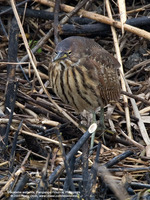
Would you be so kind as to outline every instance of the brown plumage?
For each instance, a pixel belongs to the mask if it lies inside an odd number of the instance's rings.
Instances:
[[[53,57],[52,62],[49,67],[49,72],[50,84],[56,94],[67,104],[69,104],[74,107],[76,111],[81,112],[84,110],[90,111],[94,111],[99,106],[103,107],[109,103],[113,101],[118,101],[120,94],[120,86],[118,74],[118,69],[120,66],[119,62],[108,52],[104,49],[92,39],[89,39],[84,37],[72,36],[74,37],[69,37],[61,41],[56,47]]]

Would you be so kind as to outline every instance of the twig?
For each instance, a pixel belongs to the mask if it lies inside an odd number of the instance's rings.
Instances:
[[[88,140],[83,144],[82,151],[82,175],[83,183],[82,181],[83,189],[82,191],[83,199],[87,199],[88,192],[87,188],[88,190],[88,185],[89,185],[88,181],[89,177],[88,166],[88,160],[89,150],[88,146],[89,148]]]
[[[60,0],[56,0],[55,2],[54,13],[54,40],[56,45],[59,41],[58,36],[59,38],[58,31],[59,17],[59,10],[60,4]]]
[[[27,131],[21,130],[20,132],[27,135],[34,137],[38,139],[44,140],[48,142],[53,143],[57,145],[59,145],[59,142],[55,140],[53,140],[49,138],[39,135],[38,135],[34,133],[29,132]],[[63,146],[67,146],[69,145],[63,144]]]
[[[112,166],[117,164],[118,163],[122,160],[123,160],[133,154],[133,151],[127,150],[127,151],[119,155],[108,161],[105,165],[107,168],[113,167]]]
[[[112,168],[108,170],[111,172],[137,172],[138,174],[138,171],[147,172],[150,170],[150,167],[135,167],[135,165],[132,169],[132,167],[126,167]]]
[[[8,139],[10,128],[12,122],[13,114],[15,106],[16,97],[18,85],[18,82],[16,82],[14,86],[14,95],[13,93],[14,97],[13,95],[13,101],[10,103],[12,104],[11,107],[11,111],[9,117],[9,121],[7,125],[5,136],[4,142],[5,144],[5,146],[3,146],[3,150],[5,150],[7,145],[8,145]]]
[[[139,143],[135,141],[129,137],[121,130],[120,129],[121,134],[132,144],[135,146],[137,146],[139,149],[144,150],[145,147]]]
[[[120,15],[120,19],[122,26],[122,34],[124,34],[124,25],[127,19],[126,13],[126,9],[125,0],[120,0],[122,1],[118,0],[117,2],[118,2],[119,11]]]
[[[138,97],[138,96],[128,92],[122,91],[121,92],[121,93],[136,100],[139,101],[140,101],[147,105],[150,105],[150,102],[140,97]]]
[[[150,6],[150,4],[144,6],[133,10],[127,11],[127,14],[131,14],[132,13],[137,12],[137,13],[145,10],[149,8]]]
[[[150,59],[146,60],[143,60],[145,61],[141,62],[138,64],[132,67],[129,71],[125,73],[125,78],[130,78],[132,72],[138,70],[138,68],[145,66],[150,63]]]
[[[13,143],[10,157],[10,168],[9,166],[10,170],[11,174],[13,172],[14,162],[15,155],[17,142],[18,135],[20,130],[22,126],[22,122],[24,121],[21,121],[16,132],[14,136],[14,140]]]

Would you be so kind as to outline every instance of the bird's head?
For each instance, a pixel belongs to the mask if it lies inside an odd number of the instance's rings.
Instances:
[[[82,55],[83,50],[82,52],[83,44],[82,46],[83,41],[80,38],[82,37],[69,37],[65,39],[58,43],[55,49],[54,55],[53,58],[53,60],[51,61],[55,62],[59,62],[63,60],[68,60],[74,63],[78,62]]]

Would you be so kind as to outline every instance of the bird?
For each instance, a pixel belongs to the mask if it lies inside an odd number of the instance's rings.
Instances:
[[[99,107],[103,108],[107,105],[118,101],[120,96],[120,91],[119,70],[120,64],[115,57],[102,47],[93,39],[80,36],[71,36],[64,39],[57,44],[54,51],[52,55],[52,60],[49,66],[49,77],[50,85],[55,93],[65,104],[69,104],[74,108],[77,113],[81,113],[85,110],[89,112],[94,112]]]

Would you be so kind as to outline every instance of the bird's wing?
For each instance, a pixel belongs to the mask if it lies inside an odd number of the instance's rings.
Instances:
[[[91,56],[88,56],[82,59],[81,60],[82,65],[86,66],[90,79],[94,81],[99,92],[99,94],[102,99],[103,104],[105,105],[111,102],[112,101],[116,101],[119,99],[120,93],[120,84],[118,76],[118,69],[120,66],[119,62],[110,54],[102,48],[102,49],[97,48],[99,49],[95,50],[89,54]]]

